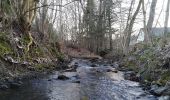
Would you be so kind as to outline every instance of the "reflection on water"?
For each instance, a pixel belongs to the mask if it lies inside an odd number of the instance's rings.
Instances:
[[[93,68],[88,66],[87,61],[75,60],[78,62],[81,67],[77,68],[77,72],[69,72],[65,73],[67,76],[72,77],[78,75],[80,80],[80,84],[71,82],[75,80],[75,78],[71,78],[71,80],[61,81],[56,79],[58,75],[58,71],[52,75],[50,75],[41,79],[36,79],[24,82],[24,85],[18,89],[13,90],[9,90],[1,92],[0,93],[0,100],[158,100],[151,95],[145,93],[140,87],[138,83],[126,80],[124,80],[122,72],[115,73],[107,72],[108,73],[95,72]]]

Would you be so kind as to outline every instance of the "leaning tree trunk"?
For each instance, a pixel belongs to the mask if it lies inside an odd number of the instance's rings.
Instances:
[[[126,56],[129,52],[129,47],[131,36],[132,30],[136,17],[140,10],[141,5],[143,0],[140,0],[138,4],[137,8],[133,16],[132,15],[132,20],[131,18],[130,23],[126,29],[125,27],[126,31],[126,35],[127,33],[126,38],[124,45],[125,43],[124,48],[124,54],[126,54]]]

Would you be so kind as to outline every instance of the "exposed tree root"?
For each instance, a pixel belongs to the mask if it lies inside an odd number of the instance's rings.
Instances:
[[[29,39],[30,41],[27,46],[26,52],[29,52],[30,48],[30,47],[33,43],[33,38],[30,32],[29,33]]]

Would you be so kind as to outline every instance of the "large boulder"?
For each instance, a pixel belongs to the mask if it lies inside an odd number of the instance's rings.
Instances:
[[[64,75],[59,75],[57,79],[62,80],[68,80],[70,78]]]
[[[163,87],[164,86],[160,87],[155,87],[151,89],[151,92],[156,95],[159,96],[169,96],[170,94],[170,86],[168,85],[165,86]]]

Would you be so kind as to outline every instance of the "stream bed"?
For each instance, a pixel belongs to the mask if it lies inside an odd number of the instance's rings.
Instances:
[[[158,100],[156,97],[143,90],[142,91],[142,87],[140,87],[139,83],[127,80],[125,80],[123,76],[123,72],[109,71],[107,70],[114,70],[114,68],[105,65],[99,64],[95,67],[91,67],[91,62],[88,60],[79,59],[75,59],[70,63],[73,65],[76,63],[79,67],[75,70],[77,71],[63,72],[62,73],[57,71],[47,76],[45,76],[41,78],[24,81],[22,86],[16,89],[10,89],[5,91],[1,91],[0,94],[0,100]],[[61,74],[62,74],[68,77],[70,78],[67,80],[59,80],[57,76]]]

